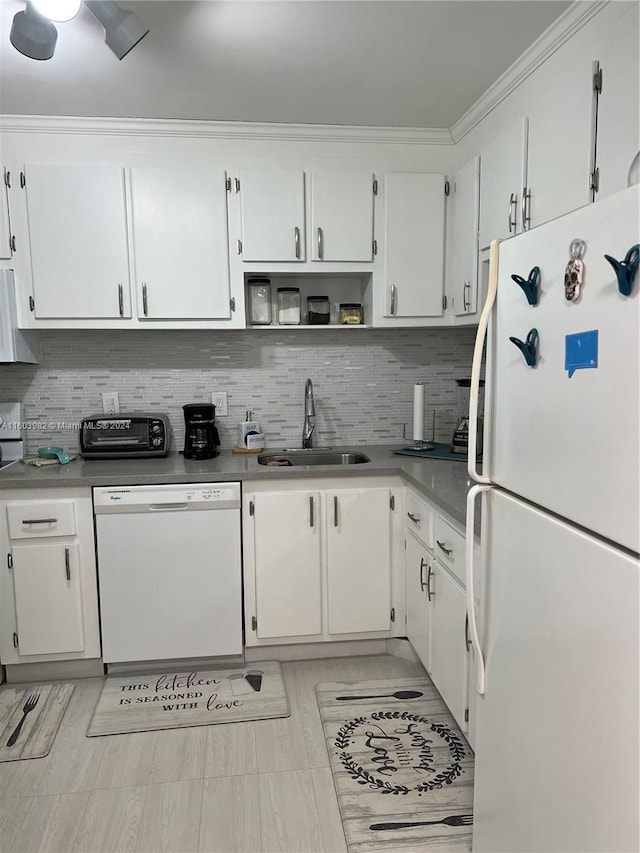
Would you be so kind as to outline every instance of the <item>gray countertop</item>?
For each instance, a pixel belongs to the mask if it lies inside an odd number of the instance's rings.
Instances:
[[[261,466],[256,455],[236,455],[227,450],[221,451],[219,457],[204,461],[189,460],[174,452],[163,458],[115,460],[85,460],[78,458],[65,465],[35,467],[18,462],[0,472],[0,490],[45,487],[149,485],[153,484],[267,480],[336,477],[345,478],[398,475],[434,502],[455,521],[464,525],[466,493],[470,485],[467,472],[466,459],[452,461],[394,455],[389,445],[358,445],[343,449],[364,452],[371,458],[369,463],[341,466],[302,466],[278,468]]]

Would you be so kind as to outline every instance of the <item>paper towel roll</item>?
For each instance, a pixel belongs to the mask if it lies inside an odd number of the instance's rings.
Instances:
[[[424,383],[418,383],[414,385],[413,408],[413,441],[422,441],[424,437]]]

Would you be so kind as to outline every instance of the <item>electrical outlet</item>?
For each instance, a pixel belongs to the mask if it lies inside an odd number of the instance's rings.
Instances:
[[[119,401],[117,392],[106,392],[102,394],[103,412],[106,414],[116,414],[119,410]]]
[[[216,408],[215,413],[216,416],[228,416],[227,392],[212,392],[211,399]]]

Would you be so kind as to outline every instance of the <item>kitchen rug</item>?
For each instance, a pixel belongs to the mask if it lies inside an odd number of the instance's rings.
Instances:
[[[474,754],[429,678],[399,678],[389,680],[320,684],[316,686],[317,699],[349,853],[368,853],[372,851],[471,851]]]
[[[44,757],[49,753],[74,689],[73,683],[49,683],[17,688],[7,687],[0,692],[0,762]]]
[[[171,671],[135,676],[107,676],[87,733],[88,737],[283,717],[290,716],[289,704],[279,662],[263,662],[229,669],[182,672]]]

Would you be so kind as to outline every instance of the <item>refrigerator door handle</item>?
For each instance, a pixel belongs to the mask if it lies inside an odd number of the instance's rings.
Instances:
[[[478,495],[491,490],[492,486],[482,485],[475,485],[467,492],[466,523],[465,574],[467,609],[469,624],[469,632],[476,657],[477,675],[477,690],[480,695],[484,695],[485,689],[486,673],[484,655],[480,643],[475,610],[474,595],[474,538],[475,516],[475,500]]]
[[[489,279],[486,300],[480,316],[474,348],[471,375],[469,411],[469,422],[470,426],[468,434],[468,472],[471,479],[478,483],[485,484],[491,484],[491,480],[488,476],[480,474],[477,468],[476,458],[477,444],[477,431],[475,427],[477,423],[480,376],[483,350],[487,333],[488,323],[496,298],[498,279],[499,240],[493,240],[490,245],[489,264]]]

